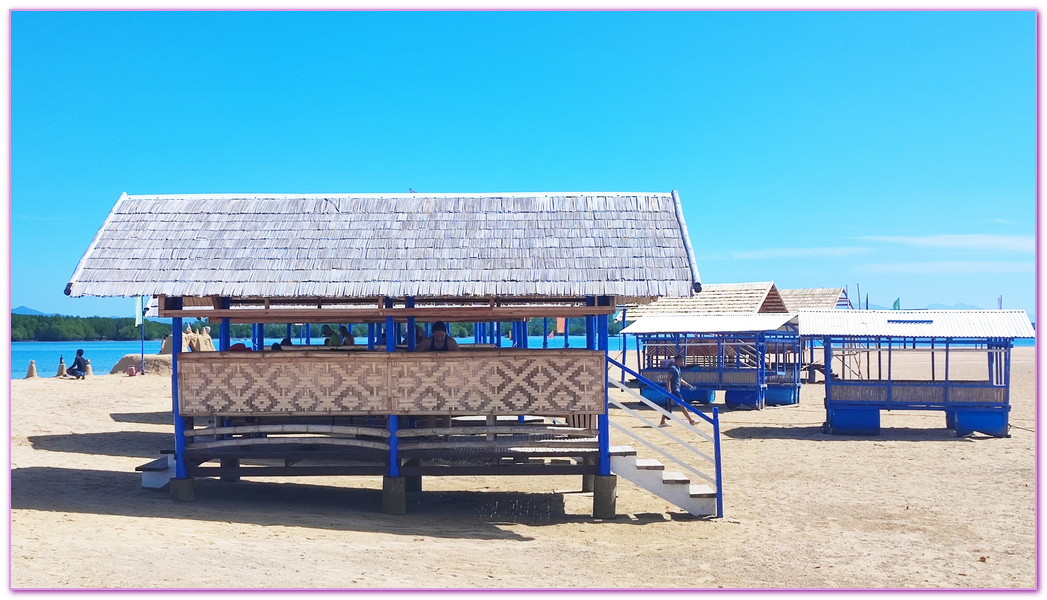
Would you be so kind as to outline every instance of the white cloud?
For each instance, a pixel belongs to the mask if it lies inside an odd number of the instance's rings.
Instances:
[[[754,260],[787,259],[830,258],[851,256],[868,253],[871,249],[860,247],[816,247],[814,248],[777,248],[750,250],[713,252],[699,257],[703,260]]]
[[[947,248],[963,248],[971,250],[983,250],[1033,253],[1035,249],[1035,236],[1027,235],[960,234],[942,234],[923,236],[865,236],[858,238],[864,240],[924,247]]]
[[[1032,272],[1034,268],[1034,262],[973,261],[937,261],[935,262],[901,263],[887,264],[866,264],[859,267],[860,271],[870,273],[917,274],[952,273],[989,273],[1012,272]]]

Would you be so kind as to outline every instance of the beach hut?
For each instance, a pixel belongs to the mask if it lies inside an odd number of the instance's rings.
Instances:
[[[955,429],[958,436],[979,432],[998,437],[1006,436],[1008,428],[1010,372],[1010,352],[1015,338],[1034,338],[1034,330],[1025,312],[1020,310],[807,310],[799,313],[800,334],[807,338],[819,338],[824,350],[825,380],[826,432],[838,434],[875,435],[880,431],[880,410],[933,410],[945,412],[947,427]],[[910,355],[907,363],[922,363],[921,369],[902,372],[893,365],[893,357],[900,354]],[[961,357],[969,370],[972,356],[976,361],[977,371],[960,373],[949,366]]]
[[[685,357],[681,377],[696,388],[680,390],[684,399],[706,404],[713,403],[715,390],[722,390],[727,407],[763,408],[766,404],[775,405],[799,403],[800,373],[799,337],[796,314],[787,313],[723,314],[660,314],[639,318],[622,331],[635,337],[640,374],[650,381],[665,381],[668,363],[677,355]],[[664,393],[655,387],[642,385],[642,394],[655,401],[664,399]]]
[[[643,303],[660,296],[685,296],[702,289],[677,193],[331,194],[121,196],[84,254],[64,292],[71,296],[151,296],[157,299],[159,316],[173,318],[173,454],[152,467],[166,473],[175,500],[192,499],[194,477],[333,475],[383,475],[383,511],[400,514],[406,510],[405,493],[421,488],[421,476],[505,474],[514,475],[582,474],[592,483],[595,517],[614,515],[615,480],[610,463],[625,453],[610,448],[607,406],[607,319],[619,303]],[[457,353],[412,353],[414,335],[401,347],[392,331],[435,321],[497,324],[552,317],[586,319],[588,344],[584,349],[533,349],[480,344]],[[264,351],[260,324],[269,323],[368,323],[368,343],[349,348]],[[183,318],[220,324],[218,352],[182,352]],[[229,351],[229,324],[254,323],[253,353]],[[722,515],[718,443],[715,437],[715,492],[696,495]]]
[[[630,322],[647,316],[662,315],[717,314],[728,314],[785,313],[789,312],[778,290],[773,282],[752,282],[750,283],[704,283],[700,294],[680,297],[668,296],[659,298],[652,302],[645,304],[626,305],[623,317]]]
[[[838,310],[853,309],[845,287],[832,287],[828,288],[812,288],[780,289],[779,293],[789,311],[794,313],[803,310]],[[820,370],[820,359],[816,346],[820,340],[801,336],[800,341],[802,363],[802,368],[808,370],[808,383],[814,383],[816,379],[816,371]]]

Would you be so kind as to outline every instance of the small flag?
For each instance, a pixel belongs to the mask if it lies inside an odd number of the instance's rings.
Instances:
[[[564,333],[565,327],[565,318],[557,317],[556,320],[556,324],[555,333]]]
[[[135,327],[143,325],[143,303],[142,296],[136,296],[135,303]]]
[[[900,298],[897,298],[893,304],[892,309],[895,310],[900,310]]]

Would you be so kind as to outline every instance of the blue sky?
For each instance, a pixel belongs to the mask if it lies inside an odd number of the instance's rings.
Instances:
[[[679,191],[702,280],[708,284],[774,280],[779,288],[848,286],[876,304],[917,308],[933,303],[996,307],[996,299],[1035,314],[1035,16],[1034,12],[783,12],[305,12],[13,12],[11,21],[11,305],[64,314],[132,315],[132,299],[67,298],[62,292],[79,259],[122,191],[131,194],[267,192],[340,192]]]

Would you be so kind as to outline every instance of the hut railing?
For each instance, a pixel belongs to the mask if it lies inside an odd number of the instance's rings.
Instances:
[[[722,476],[718,409],[713,407],[711,416],[697,410],[688,403],[670,393],[658,384],[650,380],[609,357],[607,359],[608,369],[619,369],[637,378],[637,381],[663,393],[667,399],[700,418],[696,423],[706,425],[711,431],[705,431],[699,426],[693,426],[683,420],[677,418],[640,394],[609,376],[608,383],[618,388],[637,401],[696,435],[712,445],[711,453],[700,450],[689,442],[662,428],[638,412],[608,395],[608,405],[616,408],[647,425],[675,443],[677,447],[689,452],[711,466],[712,474],[690,465],[690,460],[682,459],[672,454],[664,448],[632,432],[628,428],[609,420],[609,425],[616,431],[644,445],[685,470],[710,483],[715,488],[717,505],[717,517],[723,517]]]

